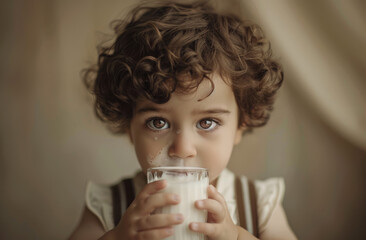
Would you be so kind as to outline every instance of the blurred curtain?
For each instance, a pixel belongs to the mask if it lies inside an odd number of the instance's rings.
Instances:
[[[242,165],[236,162],[232,164],[232,169],[241,169],[254,177],[258,175],[266,176],[279,174],[285,177],[287,189],[284,204],[290,223],[300,239],[362,239],[366,237],[361,223],[366,215],[366,209],[363,204],[366,200],[366,83],[365,79],[366,73],[366,2],[354,0],[297,1],[283,0],[270,1],[260,0],[238,0],[241,4],[238,11],[245,18],[252,20],[262,26],[266,35],[271,41],[274,53],[284,65],[285,79],[283,87],[280,91],[270,123],[265,128],[244,139],[242,153],[233,152],[236,158],[249,156],[250,160],[245,160]],[[265,150],[259,150],[261,145],[266,145]]]
[[[292,77],[286,81],[296,93],[307,101],[325,122],[342,136],[364,150],[366,150],[366,59],[365,55],[366,51],[366,1],[327,0],[323,1],[285,1],[241,0],[243,15],[253,17],[264,26],[265,32],[274,45],[275,52],[280,53],[286,72]]]

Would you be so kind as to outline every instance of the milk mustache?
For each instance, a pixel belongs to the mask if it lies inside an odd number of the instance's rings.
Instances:
[[[155,211],[158,213],[182,213],[184,216],[184,223],[174,226],[174,235],[167,238],[169,240],[204,240],[205,238],[203,234],[194,232],[189,229],[189,223],[194,222],[206,222],[207,212],[202,210],[197,209],[194,205],[195,201],[207,198],[207,187],[209,183],[208,173],[206,169],[194,167],[158,167],[154,168],[150,168],[147,173],[148,183],[164,179],[167,181],[167,186],[161,191],[164,192],[175,193],[179,195],[181,200],[179,204],[164,207]]]

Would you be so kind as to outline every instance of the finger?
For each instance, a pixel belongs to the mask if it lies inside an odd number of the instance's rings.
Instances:
[[[192,231],[202,233],[205,235],[206,235],[211,238],[213,238],[219,234],[220,230],[217,226],[218,226],[217,224],[197,222],[194,222],[189,224],[189,227]]]
[[[136,207],[140,212],[142,214],[149,214],[158,208],[169,205],[175,205],[179,203],[180,199],[179,195],[172,193],[157,193],[147,197],[149,198],[142,199],[138,202]]]
[[[223,221],[225,217],[225,208],[222,204],[222,203],[216,200],[212,199],[207,199],[203,200],[199,200],[195,202],[195,205],[198,209],[207,210],[211,217],[215,223],[218,223]]]
[[[142,202],[146,201],[147,198],[151,195],[156,193],[165,188],[167,184],[165,180],[160,180],[148,184],[146,185],[145,186],[136,197],[129,207],[129,209],[133,209]]]
[[[172,235],[174,231],[172,227],[168,227],[168,228],[155,229],[146,231],[142,231],[137,233],[137,238],[135,239],[144,239],[155,240],[159,240],[165,238]]]
[[[167,227],[174,225],[181,224],[184,220],[184,218],[182,214],[158,214],[154,215],[150,215],[145,217],[140,218],[136,224],[137,230],[140,231],[152,229]]]
[[[219,202],[224,206],[226,206],[226,200],[224,198],[217,190],[213,185],[209,185],[208,188],[207,195],[208,193],[208,198],[211,199],[217,200]]]
[[[166,180],[161,180],[153,182],[152,182],[148,184],[143,188],[136,198],[138,197],[143,198],[145,198],[151,195],[156,193],[161,190],[165,188],[167,184]]]

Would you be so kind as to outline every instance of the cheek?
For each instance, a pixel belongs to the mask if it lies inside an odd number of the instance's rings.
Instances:
[[[232,151],[233,146],[233,142],[232,138],[222,137],[223,138],[218,138],[218,140],[214,142],[216,143],[210,143],[208,147],[207,145],[205,148],[205,155],[201,157],[204,159],[204,163],[205,167],[209,169],[210,175],[210,179],[211,181],[215,180],[218,176],[226,167],[230,159]]]
[[[144,129],[144,122],[140,121],[140,123],[137,119],[133,119],[135,120],[131,121],[130,133],[131,140],[133,144],[136,156],[143,171],[146,171],[147,168],[157,165],[156,159],[162,159],[165,152],[164,146],[166,146],[164,138],[155,134],[151,134]]]
[[[153,137],[145,135],[144,137],[137,139],[136,139],[134,147],[135,147],[135,152],[139,162],[142,169],[145,170],[150,167],[159,166],[163,165],[162,161],[167,158],[167,147],[162,141],[156,140]]]

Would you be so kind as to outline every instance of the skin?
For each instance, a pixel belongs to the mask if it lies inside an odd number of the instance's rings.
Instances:
[[[173,162],[178,159],[183,162],[185,166],[195,166],[208,168],[211,185],[207,188],[208,198],[195,202],[196,208],[208,211],[208,219],[206,223],[190,223],[189,228],[193,231],[205,234],[209,240],[234,239],[257,239],[244,229],[234,224],[230,216],[224,197],[216,190],[215,185],[217,178],[226,167],[230,159],[233,147],[240,142],[243,129],[238,127],[238,109],[232,89],[223,80],[219,75],[213,74],[211,78],[215,87],[213,92],[208,96],[208,90],[211,85],[208,81],[201,83],[196,92],[189,94],[183,94],[173,93],[170,100],[164,104],[156,104],[147,100],[138,101],[130,126],[129,136],[134,146],[136,154],[143,172],[149,168],[161,164],[159,159],[166,158]],[[183,214],[151,214],[155,209],[169,205],[179,204],[180,197],[171,193],[159,192],[167,186],[164,180],[147,184],[137,195],[117,226],[106,234],[98,220],[86,207],[81,223],[69,239],[94,239],[98,236],[104,240],[113,239],[126,240],[148,239],[153,240],[162,239],[174,234],[173,226],[182,223],[184,219]],[[270,228],[266,230],[263,239],[276,239],[271,237],[272,232],[281,239],[297,239],[291,233],[284,214],[281,215],[281,211],[277,211],[276,224],[269,224]],[[286,229],[279,234],[277,229]]]

